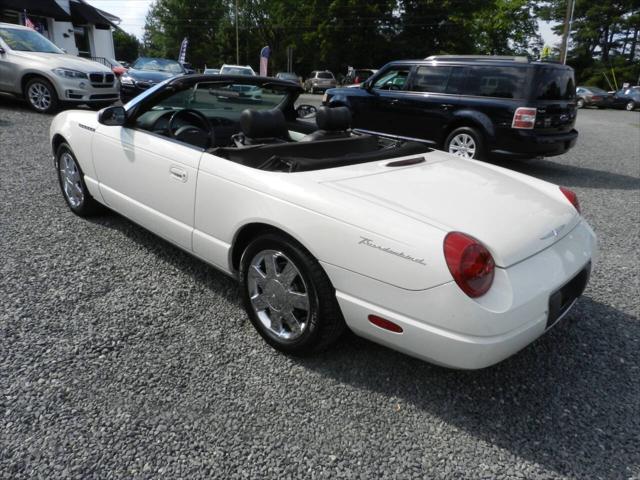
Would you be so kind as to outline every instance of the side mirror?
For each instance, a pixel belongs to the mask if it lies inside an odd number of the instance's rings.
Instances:
[[[109,126],[123,126],[126,121],[126,112],[123,106],[110,106],[100,111],[98,115],[98,119],[99,123]]]
[[[297,107],[296,112],[298,117],[301,118],[309,118],[313,117],[317,113],[317,109],[315,106],[307,104],[302,104]]]

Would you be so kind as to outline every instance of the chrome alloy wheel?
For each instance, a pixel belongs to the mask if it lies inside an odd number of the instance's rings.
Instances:
[[[449,144],[448,152],[457,156],[469,159],[473,158],[476,152],[476,143],[472,136],[466,133],[460,133],[452,138]]]
[[[78,167],[72,155],[68,152],[64,152],[59,159],[59,166],[60,178],[64,194],[72,208],[78,208],[84,200],[84,195],[81,180],[81,175]]]
[[[626,110],[629,111],[633,111],[635,107],[635,102],[633,101],[629,101],[625,106]]]
[[[311,313],[309,298],[309,291],[300,272],[292,260],[278,250],[262,250],[254,256],[250,263],[247,274],[247,287],[252,306],[257,317],[268,332],[280,340],[291,341],[298,339],[307,329]]]
[[[50,108],[52,102],[51,93],[48,87],[42,83],[36,82],[31,84],[28,90],[28,97],[30,102],[33,107],[40,111],[44,111]]]

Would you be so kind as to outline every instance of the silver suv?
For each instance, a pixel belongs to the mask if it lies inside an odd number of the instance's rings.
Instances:
[[[326,70],[324,71],[313,71],[304,83],[304,87],[305,91],[313,94],[319,91],[324,92],[330,88],[335,88],[337,84],[336,80],[332,72]]]
[[[23,96],[34,110],[43,113],[50,113],[56,110],[61,102],[84,104],[99,108],[110,104],[119,99],[119,86],[114,74],[110,69],[96,62],[67,54],[37,32],[27,27],[0,22],[0,91]]]

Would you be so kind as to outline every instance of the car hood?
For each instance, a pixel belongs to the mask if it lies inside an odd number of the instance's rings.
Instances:
[[[101,64],[91,60],[67,54],[59,54],[39,52],[14,51],[11,52],[16,56],[24,58],[42,64],[44,68],[52,69],[57,68],[68,68],[86,73],[97,72],[111,72],[111,69]]]
[[[436,159],[408,168],[392,168],[381,166],[383,170],[373,173],[323,182],[324,184],[369,201],[373,209],[381,207],[434,226],[444,231],[459,231],[472,236],[484,243],[491,252],[498,266],[507,267],[519,262],[550,246],[572,230],[580,218],[577,212],[555,185],[497,167],[434,152]]]
[[[168,72],[153,71],[147,70],[139,70],[130,68],[126,74],[128,76],[136,80],[143,81],[150,81],[155,83],[160,82],[166,79],[174,77],[180,75]]]

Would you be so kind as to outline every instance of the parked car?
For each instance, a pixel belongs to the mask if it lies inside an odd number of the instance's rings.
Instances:
[[[305,91],[313,94],[317,92],[323,92],[330,88],[333,88],[337,86],[336,80],[332,72],[325,70],[323,71],[313,71],[305,81],[304,86]]]
[[[577,108],[582,108],[586,106],[594,106],[600,108],[606,108],[612,106],[613,102],[613,95],[598,87],[584,86],[577,86],[576,91],[577,99],[576,104]]]
[[[13,24],[0,23],[0,91],[24,97],[31,108],[40,113],[52,113],[63,103],[88,105],[94,108],[101,108],[119,99],[119,93],[116,78],[112,71],[100,63],[67,54],[33,29]]]
[[[220,69],[214,68],[205,68],[203,72],[205,74],[218,74],[220,73]]]
[[[115,60],[125,68],[128,69],[130,67],[130,63],[124,60]]]
[[[579,133],[574,129],[576,114],[574,72],[570,67],[559,64],[528,61],[525,57],[433,56],[424,60],[391,62],[362,84],[360,88],[340,88],[327,91],[324,104],[334,106],[343,105],[349,107],[354,117],[354,127],[399,136],[420,139],[435,147],[466,158],[480,159],[492,155],[514,158],[528,158],[563,154],[575,145]]]
[[[275,77],[277,79],[282,80],[286,80],[291,81],[297,84],[302,85],[302,83],[301,79],[297,74],[290,72],[278,72]]]
[[[343,83],[345,85],[358,85],[365,81],[378,71],[375,69],[355,69],[349,71],[346,76]]]
[[[136,60],[125,74],[120,77],[121,89],[121,97],[123,102],[127,102],[152,86],[174,76],[182,75],[186,73],[185,69],[179,62],[170,59],[146,57],[141,57]]]
[[[580,213],[578,199],[572,191],[513,171],[431,150],[423,143],[352,132],[348,108],[318,108],[315,127],[297,117],[294,104],[302,89],[289,81],[249,76],[245,82],[265,91],[261,102],[248,107],[235,103],[237,76],[194,75],[171,79],[148,90],[127,105],[110,107],[100,112],[69,111],[56,116],[51,125],[51,141],[61,193],[72,212],[86,217],[105,205],[239,280],[244,306],[254,327],[271,346],[289,353],[308,354],[331,345],[347,327],[359,335],[423,359],[457,368],[482,368],[510,356],[558,324],[585,288],[596,249],[595,235]]]
[[[621,89],[615,93],[613,101],[613,106],[616,108],[624,108],[629,111],[631,111],[639,107],[640,107],[640,86],[635,86]]]
[[[220,70],[219,74],[230,75],[237,75],[256,76],[255,71],[249,66],[233,65],[223,64]]]

